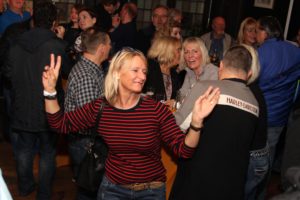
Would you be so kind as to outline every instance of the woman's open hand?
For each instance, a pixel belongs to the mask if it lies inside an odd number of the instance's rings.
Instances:
[[[220,91],[219,88],[213,88],[211,85],[205,92],[205,93],[198,98],[195,102],[194,107],[192,113],[192,124],[198,127],[202,127],[202,123],[205,117],[206,117],[210,114],[217,103],[219,99],[220,95]]]
[[[61,65],[61,56],[57,56],[56,62],[54,54],[51,54],[50,57],[50,65],[45,66],[45,68],[42,77],[42,81],[45,92],[46,91],[50,93],[52,93],[56,91],[55,86],[56,88],[56,83],[58,78]]]

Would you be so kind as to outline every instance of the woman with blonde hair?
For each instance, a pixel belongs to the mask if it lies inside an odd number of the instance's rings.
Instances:
[[[161,142],[167,145],[172,152],[179,157],[187,158],[191,157],[193,152],[199,141],[203,120],[212,110],[217,103],[220,93],[219,89],[210,87],[195,103],[190,129],[185,135],[176,124],[174,116],[165,105],[141,94],[142,89],[146,80],[147,68],[147,63],[146,59],[142,53],[136,50],[130,49],[124,49],[116,54],[112,59],[105,82],[105,95],[71,112],[63,112],[60,108],[56,98],[55,86],[59,72],[61,59],[58,57],[57,62],[54,61],[54,55],[51,55],[51,61],[50,66],[46,66],[42,78],[44,88],[45,100],[45,110],[46,110],[50,127],[58,132],[68,133],[94,127],[96,123],[99,124],[97,132],[102,136],[109,148],[108,155],[105,165],[105,174],[102,182],[99,188],[97,200],[122,199],[152,199],[165,200],[165,170],[162,164],[160,154],[161,146]],[[104,104],[100,121],[96,122],[96,117],[100,108]]]
[[[185,67],[185,69],[187,72],[182,86],[180,92],[182,98],[188,94],[190,90],[195,84],[197,81],[206,80],[218,80],[218,67],[210,63],[210,60],[207,49],[204,43],[200,38],[196,37],[189,37],[184,40],[182,47],[182,54],[181,58],[180,65]]]
[[[174,105],[174,99],[176,98],[177,92],[181,87],[177,72],[176,71],[176,67],[179,63],[180,59],[181,43],[179,39],[169,36],[162,36],[154,39],[153,43],[148,52],[148,69],[147,80],[145,84],[144,91],[147,92],[151,89],[154,94],[154,98],[159,101],[166,101],[166,104],[171,107]]]
[[[181,28],[181,24],[179,22],[175,21],[169,21],[167,25],[155,31],[155,33],[153,39],[154,40],[159,37],[168,36],[174,37],[182,41],[182,37],[181,33],[182,29]]]
[[[266,177],[270,166],[270,158],[269,147],[267,144],[267,114],[266,103],[263,94],[258,85],[256,80],[258,79],[260,71],[260,65],[257,52],[254,47],[250,45],[242,44],[250,52],[252,59],[251,72],[251,77],[248,79],[247,84],[251,90],[255,97],[258,103],[259,107],[259,121],[250,149],[249,156],[250,154],[249,160],[247,176],[245,186],[245,200],[253,200],[257,199],[259,195],[257,190],[260,188],[263,181]]]
[[[239,29],[238,36],[237,40],[239,44],[244,44],[255,47],[256,45],[256,34],[255,29],[256,25],[256,21],[255,19],[251,17],[246,17],[242,22]]]
[[[176,21],[180,23],[182,22],[182,20],[183,16],[181,11],[179,9],[175,8],[170,8],[168,12],[168,19],[169,23],[171,21]]]

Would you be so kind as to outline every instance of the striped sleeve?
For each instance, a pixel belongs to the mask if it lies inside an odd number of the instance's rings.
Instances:
[[[188,147],[185,143],[185,135],[180,129],[178,125],[177,125],[174,117],[170,110],[164,105],[158,102],[157,106],[156,111],[160,125],[160,131],[162,139],[172,151],[176,156],[184,158],[190,158],[195,150],[195,148]]]
[[[70,112],[65,112],[65,113],[61,110],[60,110],[56,113],[53,114],[47,113],[48,122],[50,126],[50,128],[57,132],[61,133],[78,132],[78,131],[87,129],[91,128],[95,125],[96,117],[100,107],[102,101],[100,98],[90,103],[86,104],[82,107]]]

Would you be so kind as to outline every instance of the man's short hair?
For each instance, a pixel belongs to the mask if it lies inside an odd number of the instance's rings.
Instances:
[[[247,73],[251,70],[252,61],[252,57],[249,51],[245,47],[241,45],[236,45],[238,46],[234,46],[228,49],[224,56],[222,61],[224,65],[224,68],[230,68],[236,70],[241,70]]]
[[[49,2],[45,2],[39,1],[41,2],[36,3],[34,7],[33,14],[34,27],[39,27],[49,29],[51,29],[53,25],[53,23],[57,18],[57,9],[55,5],[53,3]]]
[[[267,39],[275,38],[281,40],[283,39],[282,34],[282,28],[280,23],[276,17],[270,16],[265,16],[258,19],[258,21],[259,29],[265,31],[267,34]]]
[[[156,5],[152,10],[152,14],[153,14],[155,10],[161,8],[166,10],[168,14],[169,8],[167,6],[159,4],[160,5]]]
[[[100,44],[107,44],[108,40],[109,37],[107,33],[100,30],[99,28],[92,27],[90,28],[89,28],[83,32],[82,31],[81,37],[81,41],[82,39],[81,45],[83,52],[94,54]]]
[[[101,4],[106,5],[115,5],[120,1],[118,0],[101,0],[101,2],[100,0]]]
[[[132,3],[133,2],[129,2],[123,5],[124,7],[124,9],[126,9],[128,13],[131,17],[131,18],[135,18],[137,16],[137,12],[138,12],[136,4]]]

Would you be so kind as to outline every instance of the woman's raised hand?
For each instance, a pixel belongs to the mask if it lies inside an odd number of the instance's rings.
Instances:
[[[56,88],[56,83],[58,78],[61,65],[61,56],[57,56],[56,60],[55,62],[55,58],[54,54],[51,54],[50,57],[50,65],[45,66],[45,68],[42,77],[42,81],[45,92],[46,91],[50,93],[52,93],[56,91],[55,86]]]
[[[192,114],[192,124],[198,127],[202,127],[202,125],[204,118],[208,116],[210,114],[217,103],[219,99],[220,95],[220,91],[219,88],[214,88],[210,86],[203,95],[200,96],[195,102]]]

